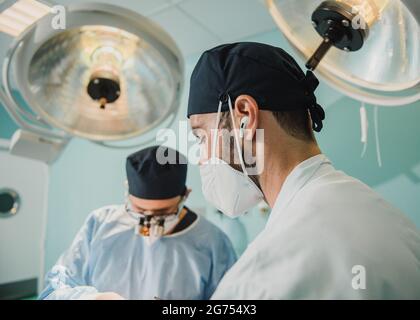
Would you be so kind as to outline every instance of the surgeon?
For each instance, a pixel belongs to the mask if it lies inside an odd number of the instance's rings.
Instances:
[[[201,145],[200,167],[203,191],[208,201],[228,216],[239,217],[263,200],[267,202],[272,211],[265,228],[223,278],[212,298],[218,299],[420,299],[420,238],[418,230],[404,215],[362,182],[335,169],[330,160],[321,152],[313,133],[321,131],[325,115],[314,94],[319,82],[311,71],[304,73],[292,57],[280,48],[258,43],[238,43],[219,46],[203,53],[192,73],[188,110],[191,126]],[[228,139],[223,135],[228,132]]]
[[[174,149],[154,146],[132,154],[127,158],[126,167],[128,186],[127,204],[110,206],[98,209],[90,214],[68,250],[62,255],[46,277],[46,286],[39,299],[88,299],[104,300],[137,299],[208,299],[213,293],[223,275],[232,266],[236,259],[232,245],[225,234],[209,222],[184,206],[186,200],[190,192],[185,185],[187,173],[186,159]]]

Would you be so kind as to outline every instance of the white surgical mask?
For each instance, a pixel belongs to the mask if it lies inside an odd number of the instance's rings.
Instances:
[[[218,140],[218,130],[220,122],[220,118],[222,103],[220,101],[218,109],[216,124],[212,141],[211,158],[200,165],[200,173],[202,181],[202,190],[206,199],[219,210],[231,218],[235,218],[240,216],[263,200],[264,196],[261,191],[253,181],[248,176],[243,158],[239,140],[236,130],[234,136],[235,143],[241,164],[242,172],[236,170],[224,161],[216,157],[217,144]],[[231,101],[229,96],[229,106],[233,127],[236,128],[232,105]]]

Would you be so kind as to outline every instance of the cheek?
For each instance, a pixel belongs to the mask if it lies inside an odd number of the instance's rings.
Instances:
[[[201,164],[210,159],[211,151],[211,143],[207,138],[205,141],[201,143],[200,148],[200,159],[199,163]]]
[[[200,145],[200,163],[202,163],[210,159],[212,155],[212,144],[213,132],[209,132],[205,131],[207,132],[203,132],[204,136],[204,138],[201,144]],[[216,149],[216,157],[218,153]],[[220,141],[219,144],[220,146]]]
[[[218,139],[216,148],[214,156],[227,162],[229,162],[230,153],[231,153],[233,149],[231,151],[230,136],[228,135],[224,136],[219,130],[217,138]],[[200,148],[200,159],[199,163],[201,164],[208,160],[213,156],[212,151],[212,144],[213,146],[212,140],[213,136],[210,133],[206,135],[206,139],[201,143]]]

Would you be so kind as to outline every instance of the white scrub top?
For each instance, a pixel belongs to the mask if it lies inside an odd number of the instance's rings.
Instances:
[[[420,299],[420,239],[419,232],[413,224],[400,212],[363,183],[335,169],[324,155],[318,155],[299,164],[288,176],[277,198],[270,217],[264,230],[250,245],[234,266],[229,270],[219,285],[212,299]]]
[[[224,274],[237,259],[232,246],[226,235],[214,225],[199,216],[192,224],[182,231],[162,238],[151,245],[146,244],[144,238],[135,234],[134,228],[137,223],[125,210],[123,206],[107,206],[91,213],[70,247],[46,276],[46,287],[38,299],[91,299],[99,292],[115,292],[127,299],[152,299],[157,298],[166,300],[181,299],[209,299]]]

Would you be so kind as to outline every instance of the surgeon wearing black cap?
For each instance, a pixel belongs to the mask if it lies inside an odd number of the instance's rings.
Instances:
[[[223,275],[232,266],[236,259],[232,245],[225,234],[215,226],[183,205],[191,190],[186,187],[187,161],[184,156],[175,150],[166,147],[154,146],[132,154],[127,158],[126,165],[128,188],[126,203],[100,208],[89,215],[85,224],[77,235],[70,248],[61,256],[56,264],[47,275],[45,288],[39,299],[95,299],[99,300],[120,299],[208,299],[213,293]]]
[[[200,171],[204,196],[211,204],[230,217],[239,217],[263,200],[272,208],[266,227],[247,249],[222,280],[213,296],[214,299],[349,299],[418,298],[420,294],[420,236],[414,224],[365,184],[335,169],[327,157],[321,152],[313,132],[321,132],[325,114],[314,93],[319,83],[312,71],[304,73],[292,57],[282,49],[261,43],[237,43],[222,45],[207,51],[200,58],[191,77],[188,111],[191,126],[201,145]]]

